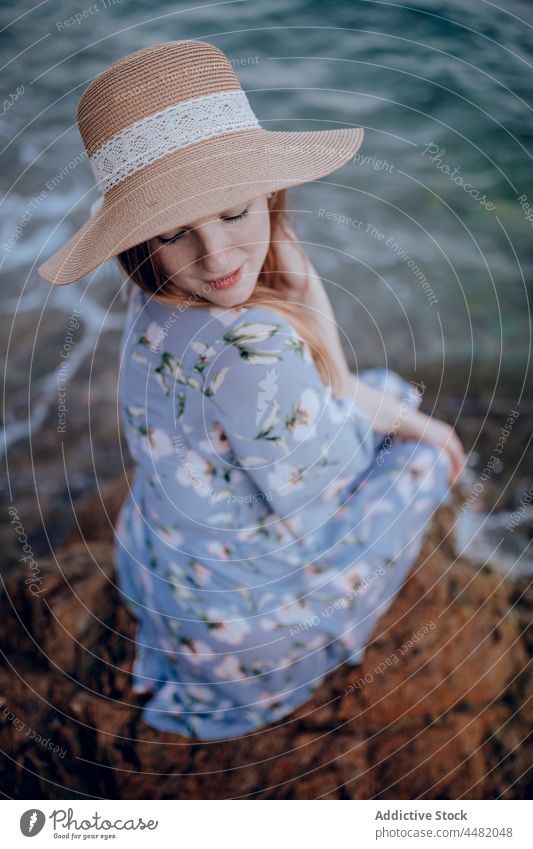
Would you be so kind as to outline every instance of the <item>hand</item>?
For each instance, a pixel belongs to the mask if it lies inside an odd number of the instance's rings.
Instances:
[[[401,424],[396,432],[396,436],[400,439],[418,439],[445,450],[451,461],[451,468],[448,482],[451,487],[459,480],[466,464],[466,458],[463,446],[454,429],[446,422],[431,418],[418,410],[409,416],[409,421]]]

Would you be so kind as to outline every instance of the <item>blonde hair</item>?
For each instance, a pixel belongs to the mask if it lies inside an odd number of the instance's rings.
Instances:
[[[278,243],[291,241],[305,260],[305,253],[291,227],[292,223],[286,207],[286,188],[273,193],[268,202],[271,230],[270,245],[253,292],[243,305],[253,304],[266,306],[279,314],[288,321],[308,346],[324,385],[331,386],[335,391],[341,385],[337,364],[333,358],[311,311],[303,310],[298,301],[298,295],[303,297],[309,284],[307,275],[302,281],[299,293],[294,299],[294,284],[287,279],[279,253]],[[154,261],[148,242],[144,242],[118,254],[117,260],[130,279],[155,301],[170,306],[191,303],[191,295],[182,291],[171,279],[165,279],[158,266]],[[194,294],[194,305],[208,308],[213,306],[213,302]]]

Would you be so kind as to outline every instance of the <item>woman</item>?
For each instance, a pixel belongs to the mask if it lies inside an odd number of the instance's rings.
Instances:
[[[394,372],[376,368],[356,375],[349,372],[327,295],[289,224],[285,203],[286,188],[326,175],[352,158],[363,140],[361,128],[310,133],[274,133],[261,129],[225,55],[204,42],[178,41],[147,47],[110,65],[85,91],[77,111],[80,130],[104,199],[83,228],[39,272],[58,285],[73,282],[108,258],[116,256],[132,287],[121,347],[120,403],[126,439],[137,469],[132,488],[122,508],[116,528],[116,569],[124,601],[138,621],[133,690],[151,694],[141,713],[147,725],[202,740],[233,738],[290,715],[339,663],[359,664],[371,634],[412,566],[435,508],[448,498],[464,462],[462,445],[448,424],[431,420],[417,409],[422,393]]]

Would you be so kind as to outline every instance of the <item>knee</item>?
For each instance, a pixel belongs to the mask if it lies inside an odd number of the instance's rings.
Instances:
[[[423,384],[414,384],[406,379],[398,372],[392,369],[383,367],[366,369],[359,372],[359,378],[373,388],[380,391],[401,401],[408,407],[418,407],[422,400],[422,388]]]
[[[452,461],[450,455],[443,448],[428,443],[420,442],[422,460],[424,467],[440,479],[444,485],[448,485],[449,480],[452,468]]]
[[[400,440],[393,443],[394,452],[398,461],[403,463],[406,468],[411,468],[419,472],[427,471],[448,474],[451,468],[451,461],[448,453],[439,447],[427,442],[411,440]]]

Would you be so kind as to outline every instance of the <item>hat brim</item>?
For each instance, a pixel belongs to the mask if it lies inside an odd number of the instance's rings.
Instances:
[[[343,166],[355,155],[363,140],[364,128],[342,128],[322,131],[277,132],[261,129],[220,136],[174,152],[136,172],[107,192],[100,210],[79,229],[60,250],[38,268],[39,274],[52,285],[63,285],[76,281],[119,253],[161,233],[182,227],[199,218],[222,211],[262,194],[298,185],[324,177]]]

